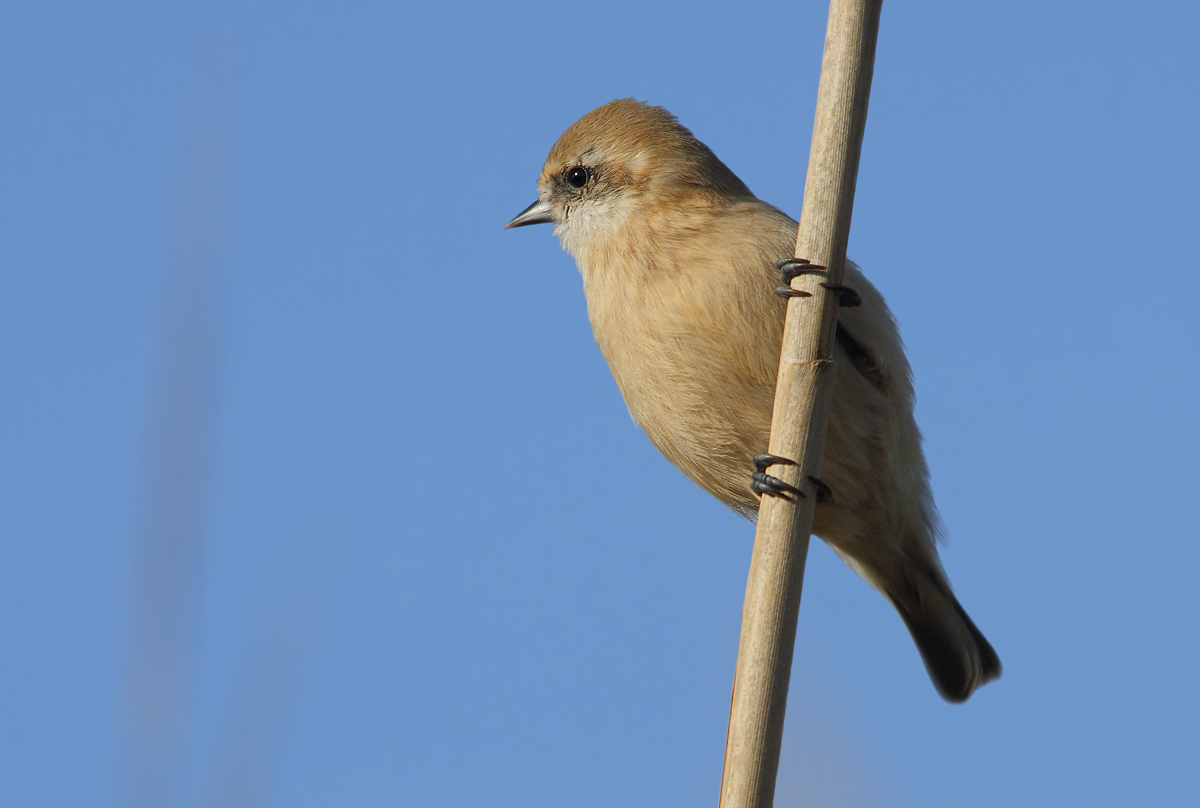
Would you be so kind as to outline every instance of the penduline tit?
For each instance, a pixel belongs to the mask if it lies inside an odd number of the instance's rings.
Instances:
[[[508,224],[508,228],[548,222],[581,273],[595,339],[634,418],[658,450],[693,481],[738,513],[753,518],[762,495],[794,496],[800,493],[765,470],[788,459],[766,456],[786,308],[786,288],[796,273],[821,271],[800,261],[778,260],[793,254],[798,224],[776,208],[756,198],[744,183],[666,110],[628,99],[602,105],[571,125],[550,150],[538,181],[538,200]],[[914,412],[911,374],[894,319],[881,294],[853,263],[846,262],[837,329],[834,388],[813,529],[856,572],[890,601],[908,627],[937,690],[948,701],[961,702],[1002,671],[998,656],[955,598],[936,551],[938,523]]]

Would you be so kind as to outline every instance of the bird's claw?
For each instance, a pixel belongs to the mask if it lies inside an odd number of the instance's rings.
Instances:
[[[844,286],[822,282],[820,285],[827,290],[838,293],[838,305],[841,307],[857,307],[862,305],[862,298],[854,289]]]
[[[797,497],[806,499],[806,496],[800,489],[766,473],[766,469],[771,465],[797,465],[794,461],[767,453],[754,456],[753,461],[756,470],[751,476],[750,488],[755,494],[774,496],[794,503]]]
[[[762,473],[766,471],[769,466],[774,465],[780,465],[797,466],[796,462],[786,458],[767,453],[761,453],[753,456],[752,461],[756,471]]]
[[[831,488],[819,478],[813,475],[808,475],[807,478],[817,488],[817,502],[826,502],[833,499],[833,492]]]
[[[774,290],[776,295],[787,298],[796,297],[812,297],[811,293],[791,288],[791,282],[797,277],[807,274],[823,274],[828,270],[824,266],[813,264],[806,259],[798,258],[777,260],[776,267],[780,272],[783,285],[779,286]],[[862,298],[854,289],[841,285],[822,282],[821,287],[838,294],[838,302],[840,307],[856,307],[862,305]]]
[[[780,273],[783,284],[775,289],[775,294],[783,298],[802,297],[812,297],[811,293],[791,288],[791,281],[798,276],[806,274],[821,274],[826,271],[826,267],[813,264],[806,259],[791,258],[777,261],[776,266]]]
[[[755,494],[774,496],[790,502],[796,502],[796,497],[806,498],[805,494],[799,489],[777,478],[762,472],[756,472],[752,475],[750,488]]]
[[[775,295],[785,298],[800,297],[812,297],[811,293],[805,291],[793,289],[789,286],[780,286],[775,289]]]
[[[776,263],[776,267],[780,271],[782,280],[786,284],[790,284],[791,280],[801,275],[808,274],[823,274],[827,268],[820,265],[812,264],[809,260],[800,258],[779,259]]]

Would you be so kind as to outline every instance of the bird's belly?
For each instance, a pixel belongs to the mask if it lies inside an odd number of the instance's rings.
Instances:
[[[703,338],[661,339],[661,335],[643,332],[630,341],[598,341],[634,420],[640,425],[657,449],[693,481],[728,505],[744,513],[756,508],[757,500],[749,488],[753,454],[767,450],[774,383],[756,382],[745,375],[745,362],[730,357],[729,344],[707,344]]]

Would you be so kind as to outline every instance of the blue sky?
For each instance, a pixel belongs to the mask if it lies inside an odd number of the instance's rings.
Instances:
[[[602,102],[628,95],[670,108],[761,197],[798,216],[825,22],[825,4],[564,4],[278,3],[9,3],[0,26],[0,568],[0,799],[5,805],[574,806],[715,804],[752,528],[675,472],[633,425],[591,336],[578,274],[547,228],[499,229],[532,200],[543,156],[566,125]],[[961,708],[940,702],[897,615],[817,541],[809,555],[777,806],[1183,805],[1194,799],[1200,711],[1194,570],[1200,565],[1195,251],[1200,10],[1191,2],[1162,3],[1152,14],[1121,3],[890,3],[885,6],[849,251],[888,297],[911,353],[935,494],[951,540],[942,555],[963,602],[1002,655],[1006,674]],[[139,736],[151,658],[166,660],[169,722]],[[178,566],[145,552],[173,524]]]

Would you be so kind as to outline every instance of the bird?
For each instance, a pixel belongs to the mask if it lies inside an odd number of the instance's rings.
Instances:
[[[666,109],[631,99],[618,99],[592,110],[568,127],[551,148],[537,183],[537,200],[505,225],[505,229],[547,223],[580,272],[594,336],[632,416],[658,450],[690,479],[736,512],[753,520],[763,494],[787,496],[790,486],[762,472],[779,459],[767,454],[786,306],[778,280],[803,263],[778,260],[793,253],[798,222],[760,198]],[[912,375],[895,320],[882,295],[854,263],[846,261],[837,329],[834,384],[813,530],[866,582],[885,596],[905,623],[937,691],[947,702],[960,703],[1001,673],[1000,658],[957,600],[936,551],[941,530],[916,420]]]

